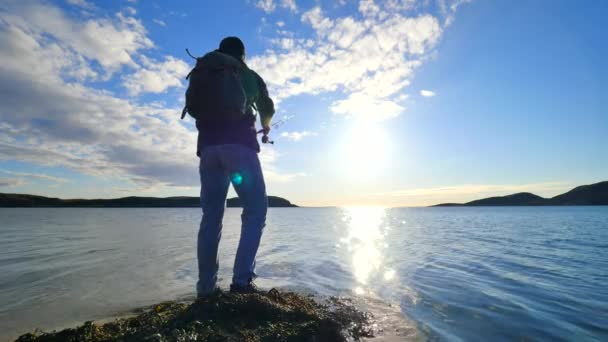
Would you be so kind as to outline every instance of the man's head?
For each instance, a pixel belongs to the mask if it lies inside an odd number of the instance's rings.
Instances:
[[[219,51],[223,53],[227,54],[244,62],[245,58],[245,48],[243,42],[237,37],[232,36],[225,38],[220,42]]]

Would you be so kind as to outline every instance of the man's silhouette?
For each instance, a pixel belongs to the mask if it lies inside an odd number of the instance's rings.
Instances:
[[[243,205],[241,233],[234,266],[231,291],[243,293],[254,292],[256,288],[252,281],[255,277],[255,259],[265,224],[267,209],[267,199],[264,179],[257,153],[261,150],[256,137],[254,108],[258,111],[265,138],[270,130],[270,123],[274,110],[274,105],[268,94],[267,88],[262,78],[245,64],[245,47],[238,37],[227,37],[221,41],[219,48],[211,54],[218,54],[220,60],[227,59],[229,64],[238,63],[238,76],[246,97],[245,111],[239,119],[206,121],[197,120],[196,125],[199,131],[198,142],[198,154],[200,158],[201,202],[203,214],[198,237],[198,251],[199,279],[197,285],[197,295],[202,296],[207,295],[216,288],[218,265],[218,245],[221,237],[222,223],[226,197],[231,182]]]

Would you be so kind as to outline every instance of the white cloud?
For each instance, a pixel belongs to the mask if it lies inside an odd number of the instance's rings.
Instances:
[[[264,177],[267,183],[285,183],[293,181],[295,178],[300,177],[306,176],[306,174],[302,172],[294,173],[289,173],[279,172],[276,167],[275,163],[280,156],[279,152],[272,147],[268,146],[262,150],[259,156],[264,172]]]
[[[282,38],[278,39],[273,39],[272,42],[277,45],[282,49],[287,50],[292,49],[295,45],[296,42],[291,38]]]
[[[3,5],[3,15],[0,21],[0,150],[0,160],[16,160],[43,165],[63,166],[94,176],[125,178],[141,189],[165,186],[184,187],[197,186],[199,181],[196,172],[196,133],[191,126],[178,120],[180,108],[170,108],[156,104],[140,104],[128,99],[115,97],[111,92],[86,86],[82,81],[108,79],[119,70],[133,74],[120,76],[125,86],[132,94],[164,91],[170,87],[179,87],[189,67],[182,61],[168,55],[159,61],[145,56],[154,46],[141,22],[125,12],[106,17],[75,18],[67,15],[58,7],[45,2],[14,2]],[[335,113],[383,118],[396,116],[404,109],[397,101],[401,90],[409,84],[413,71],[420,65],[439,39],[442,29],[437,18],[430,15],[409,17],[402,13],[393,13],[381,6],[378,13],[328,18],[318,7],[304,14],[302,20],[313,27],[316,37],[301,37],[293,33],[276,42],[277,47],[251,59],[250,64],[262,74],[279,100],[300,94],[315,94],[336,91],[337,97],[331,107]],[[272,147],[266,146],[260,156],[269,182],[285,182],[304,175],[300,172],[285,174],[275,167],[279,156]]]
[[[33,2],[10,2],[6,9],[9,14],[3,17],[3,25],[6,29],[14,32],[19,31],[28,37],[45,50],[53,45],[56,51],[60,51],[64,54],[71,54],[77,57],[98,62],[109,75],[124,65],[137,66],[132,57],[140,50],[155,46],[147,36],[147,32],[140,21],[123,13],[118,13],[112,18],[99,18],[82,21],[68,17],[58,8],[50,5]]]
[[[437,94],[435,92],[428,90],[421,90],[420,93],[423,97],[433,97]]]
[[[381,11],[380,7],[376,4],[374,0],[361,0],[359,3],[359,11],[365,16],[369,17],[373,17],[378,15],[382,12]]]
[[[305,131],[297,132],[299,131],[294,131],[292,132],[283,132],[281,133],[281,137],[283,137],[293,141],[298,141],[302,140],[302,138],[309,136],[317,136],[317,132]]]
[[[0,68],[5,68],[7,72],[36,73],[34,80],[41,82],[48,82],[61,83],[63,75],[81,80],[89,78],[95,78],[99,75],[90,65],[83,56],[70,49],[63,48],[61,45],[53,41],[49,42],[43,37],[27,31],[19,27],[10,25],[6,26],[0,26],[0,61]]]
[[[190,66],[182,60],[170,56],[166,56],[163,62],[152,61],[146,58],[143,59],[143,67],[132,74],[123,76],[123,84],[128,90],[131,95],[138,95],[145,92],[156,93],[160,93],[171,87],[182,87],[182,81],[189,71]]]
[[[133,7],[128,6],[123,9],[123,11],[129,15],[133,16],[137,14],[137,10]]]
[[[178,122],[178,108],[165,108],[154,105],[138,105],[124,99],[116,98],[106,91],[92,89],[76,82],[64,80],[67,75],[90,75],[95,73],[89,62],[73,46],[78,39],[74,33],[58,34],[56,39],[48,41],[49,34],[35,22],[31,28],[20,14],[39,13],[43,8],[28,4],[27,8],[15,8],[7,20],[0,22],[0,84],[0,160],[17,160],[44,165],[59,165],[92,175],[114,177],[124,177],[140,184],[156,184],[193,186],[198,182],[193,164],[196,145],[196,134]],[[185,70],[185,63],[168,56],[164,61],[157,63],[144,59],[143,71],[158,70],[161,78],[147,81],[145,72],[135,73],[131,87],[136,91],[156,91],[178,83],[173,78]],[[46,24],[50,27],[70,26],[83,27],[70,21],[57,8],[50,6],[44,10],[52,20],[61,19],[62,23]],[[100,24],[99,20],[89,21],[114,33],[121,20],[131,20],[123,17],[117,22]],[[104,46],[96,40],[114,40],[115,36],[90,36],[89,46]],[[124,47],[123,51],[136,51],[141,48],[134,39],[134,45]],[[141,36],[139,41],[148,41],[147,36]],[[106,64],[113,65],[114,61],[108,60]],[[131,27],[138,33],[137,25]]]
[[[386,3],[386,8],[390,10],[397,11],[401,11],[413,9],[416,5],[416,0],[388,0]]]
[[[353,93],[346,99],[337,101],[332,104],[330,108],[333,113],[351,116],[355,116],[370,121],[382,121],[399,115],[404,109],[403,107],[393,101],[376,98],[360,93]]]
[[[25,184],[25,182],[23,179],[15,178],[0,178],[0,187],[14,187],[19,186]]]
[[[324,17],[323,13],[320,7],[317,6],[310,10],[304,13],[301,18],[302,22],[308,23],[316,30],[318,35],[326,35],[328,30],[334,25],[331,19]]]
[[[451,0],[453,1],[445,0],[437,0],[438,2],[441,13],[444,17],[444,27],[450,26],[453,22],[455,17],[455,13],[460,6],[464,4],[473,1],[471,0]]]
[[[260,0],[256,3],[256,7],[257,7],[263,10],[264,12],[269,13],[273,12],[275,10],[276,6],[276,5],[273,0]]]
[[[267,13],[271,13],[276,9],[277,5],[274,1],[275,0],[260,0],[256,3],[256,7],[260,8],[261,9],[265,12]],[[284,8],[292,12],[297,12],[298,10],[297,5],[295,0],[281,0],[280,5],[281,8]]]
[[[84,9],[91,10],[95,9],[95,5],[86,1],[87,0],[66,0],[68,4],[70,4]]]
[[[389,0],[385,2],[375,2],[371,0],[363,0],[358,3],[359,15],[328,16],[319,5],[304,12],[300,19],[314,30],[315,38],[302,36],[299,32],[280,31],[290,40],[273,39],[274,48],[250,59],[249,64],[264,76],[277,102],[296,95],[331,93],[335,100],[329,107],[336,113],[369,118],[374,115],[379,120],[395,117],[403,112],[404,90],[410,83],[415,70],[431,56],[443,32],[443,27],[448,17],[452,16],[463,0],[441,0],[418,2],[411,0]],[[435,15],[427,14],[438,6],[445,6]]]
[[[336,44],[340,48],[348,48],[365,30],[365,28],[357,23],[354,19],[350,17],[345,17],[347,18],[342,18],[336,21],[332,31],[328,36],[328,40]]]
[[[196,132],[188,122],[179,120],[180,109],[157,104],[140,104],[128,99],[115,97],[110,91],[88,87],[81,81],[90,78],[97,78],[100,72],[112,72],[127,64],[137,68],[133,74],[122,77],[125,87],[135,94],[146,92],[159,92],[173,86],[179,86],[188,69],[186,63],[169,55],[158,61],[147,57],[145,51],[154,46],[140,22],[124,14],[118,14],[113,18],[94,18],[85,21],[69,18],[58,8],[48,4],[15,2],[9,5],[0,22],[0,132],[0,160],[14,160],[48,166],[62,166],[93,176],[124,179],[133,183],[135,188],[149,189],[167,186],[178,187],[198,187],[196,148]],[[264,164],[270,170],[268,180],[288,181],[298,174],[284,175],[275,168],[275,156]],[[40,174],[22,173],[20,177],[54,180]],[[137,53],[141,69],[131,56]],[[10,184],[17,184],[24,181],[11,180]],[[61,182],[58,176],[54,181]]]
[[[153,22],[159,25],[159,26],[166,27],[166,23],[162,20],[158,19],[153,19]]]
[[[282,0],[281,5],[282,3],[282,7],[287,9],[293,12],[297,12],[297,5],[295,0]]]
[[[168,109],[154,106],[141,106],[80,85],[55,86],[47,84],[31,84],[26,74],[22,79],[10,74],[11,92],[3,94],[0,106],[0,118],[23,133],[6,140],[0,140],[0,160],[18,160],[42,165],[67,167],[90,175],[108,177],[123,177],[141,185],[156,185],[195,186],[198,181],[195,170],[196,133],[180,124],[178,118],[179,108]],[[0,76],[0,85],[7,84],[7,78]],[[31,97],[37,98],[31,104],[23,105]]]
[[[402,94],[393,99],[396,103],[400,103],[406,101],[409,97],[409,95],[407,94]]]
[[[301,94],[317,94],[337,91],[339,96],[330,107],[335,113],[356,116],[374,117],[379,120],[390,118],[398,115],[405,109],[399,103],[400,92],[409,85],[414,70],[422,64],[437,43],[442,33],[442,29],[438,19],[430,15],[408,16],[400,12],[378,5],[372,1],[361,1],[359,6],[362,17],[348,16],[333,18],[326,16],[320,7],[315,7],[302,14],[301,20],[313,28],[317,37],[313,40],[296,36],[287,44],[281,40],[274,40],[276,48],[251,59],[249,63],[264,76],[277,101]]]
[[[44,174],[37,173],[17,172],[6,170],[0,169],[0,172],[7,174],[8,174],[19,177],[24,177],[40,179],[59,183],[63,183],[68,182],[68,179],[59,177],[51,176]]]

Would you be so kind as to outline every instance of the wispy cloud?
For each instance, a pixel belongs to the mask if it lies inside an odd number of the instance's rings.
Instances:
[[[260,0],[256,3],[256,7],[257,7],[263,10],[264,12],[269,13],[274,11],[276,7],[276,5],[273,0]]]
[[[89,61],[98,62],[107,74],[111,74],[123,66],[137,67],[134,57],[140,50],[151,48],[155,45],[147,36],[147,32],[139,20],[120,11],[111,18],[92,18],[88,20],[77,20],[67,17],[61,9],[47,4],[29,1],[23,3],[10,1],[6,8],[13,15],[5,17],[0,26],[3,43],[3,59],[13,63],[8,66],[14,71],[33,67],[14,58],[16,54],[25,55],[44,54],[43,59],[36,59],[35,69],[39,69],[42,62],[45,68],[52,68],[53,70],[44,69],[44,76],[48,76],[51,70],[56,76],[66,72],[91,77],[97,74]],[[4,51],[9,48],[13,51]],[[31,62],[29,56],[27,62]]]
[[[181,87],[184,77],[188,72],[190,66],[182,60],[169,56],[162,62],[156,61],[143,57],[142,62],[143,66],[133,74],[122,76],[123,84],[128,90],[131,95],[138,95],[145,92],[154,93],[161,93],[171,87]]]
[[[69,181],[68,179],[59,177],[52,176],[45,174],[35,173],[21,172],[17,172],[1,169],[0,168],[0,172],[14,176],[21,177],[34,178],[44,180],[61,183],[64,183]]]
[[[19,186],[25,184],[25,182],[23,179],[15,178],[0,178],[0,187],[14,187]]]
[[[281,1],[282,7],[283,7],[293,12],[297,12],[298,10],[297,5],[295,0],[283,0]]]
[[[128,6],[123,9],[124,12],[131,16],[133,16],[137,14],[137,10],[134,7]]]
[[[319,5],[301,14],[301,22],[308,25],[315,31],[315,37],[307,37],[286,27],[281,28],[282,39],[274,39],[275,48],[251,59],[250,64],[267,78],[271,89],[279,101],[302,94],[337,93],[337,99],[329,106],[332,112],[349,116],[373,118],[383,120],[397,116],[406,109],[401,103],[403,89],[409,85],[414,72],[430,55],[443,33],[442,17],[429,14],[412,14],[411,9],[418,5],[411,1],[390,1],[380,4],[367,0],[359,1],[358,15],[329,16]],[[451,14],[457,7],[450,6],[452,1],[443,2],[447,5],[445,15]]]
[[[303,177],[307,174],[303,172],[287,173],[283,172],[279,172],[276,167],[276,160],[280,157],[280,153],[276,149],[269,147],[262,150],[259,156],[264,172],[264,177],[267,182],[285,183],[293,181],[296,177]]]
[[[420,93],[423,97],[433,97],[437,94],[435,92],[428,90],[421,90]]]
[[[452,24],[455,18],[455,13],[460,6],[464,4],[473,1],[471,0],[455,0],[451,1],[447,0],[438,0],[438,3],[441,13],[445,16],[444,25],[446,27]]]
[[[299,131],[294,131],[292,132],[283,132],[281,133],[281,137],[283,137],[293,141],[299,141],[308,136],[315,136],[319,135],[315,132],[307,131],[303,131],[297,132]]]
[[[272,13],[277,7],[277,3],[273,0],[257,0],[256,7],[262,10],[267,13]],[[280,0],[279,5],[282,8],[284,8],[292,12],[297,12],[298,8],[295,0]]]
[[[192,186],[199,182],[193,168],[197,134],[176,120],[179,108],[168,108],[154,104],[139,104],[123,98],[116,97],[108,91],[95,89],[73,79],[95,78],[99,71],[111,74],[121,66],[129,66],[137,70],[124,83],[133,93],[157,92],[170,86],[179,86],[177,79],[181,70],[185,72],[185,62],[169,57],[159,62],[145,57],[142,51],[154,46],[138,19],[119,13],[112,19],[91,19],[84,21],[66,17],[60,9],[45,3],[28,2],[22,5],[11,3],[11,15],[0,22],[0,86],[3,90],[0,95],[0,160],[17,160],[42,165],[64,166],[89,175],[109,177],[124,177],[140,185]],[[148,77],[147,71],[155,71],[158,78]],[[135,54],[144,66],[138,66]]]
[[[158,19],[153,19],[153,22],[160,26],[165,27],[168,25],[162,20]]]
[[[120,85],[132,96],[148,93],[158,93],[183,86],[183,79],[190,66],[179,58],[162,55],[133,9],[124,9],[117,13],[96,13],[78,17],[49,1],[8,1],[2,5],[3,15],[0,27],[0,160],[18,160],[39,165],[66,167],[88,175],[126,179],[141,189],[197,186],[199,181],[195,164],[196,132],[190,123],[177,120],[179,109],[176,105],[145,102],[144,97],[133,98],[125,95]],[[370,1],[362,1],[357,14],[330,16],[319,7],[306,10],[299,8],[295,1],[267,1],[261,1],[267,9],[284,9],[289,16],[301,10],[300,21],[312,29],[313,36],[300,36],[309,30],[290,29],[286,23],[271,49],[249,61],[251,66],[260,72],[268,82],[273,96],[279,100],[303,94],[336,93],[330,108],[334,113],[348,115],[370,115],[383,119],[394,117],[404,110],[402,90],[409,85],[413,71],[426,60],[442,34],[442,19],[429,14],[417,15],[393,1],[378,5]],[[286,182],[305,175],[301,172],[283,173],[276,165],[280,155],[270,147],[260,154],[269,181]],[[45,179],[56,183],[65,181],[31,173],[8,178],[5,184],[23,184],[23,178]],[[315,134],[300,131],[290,133],[284,138],[296,140]],[[72,4],[83,8],[93,3],[82,0],[71,0]],[[169,15],[187,16],[182,12],[170,12]],[[280,20],[290,24],[294,20]]]
[[[68,4],[74,5],[84,9],[91,10],[95,9],[95,5],[85,0],[66,0]]]
[[[187,122],[178,120],[179,108],[167,106],[161,103],[142,103],[128,97],[117,97],[110,90],[88,86],[87,80],[121,82],[131,95],[162,92],[172,87],[180,87],[190,67],[184,61],[171,56],[151,57],[154,45],[140,21],[126,12],[120,12],[111,17],[92,17],[81,18],[68,16],[58,7],[46,2],[29,1],[9,3],[6,10],[12,14],[0,20],[0,89],[0,160],[18,160],[39,165],[65,167],[88,175],[126,180],[137,189],[158,189],[164,187],[191,187],[199,184],[196,168],[196,130]],[[261,156],[270,181],[288,181],[302,174],[284,174],[275,166],[278,155],[268,148]],[[18,176],[60,182],[65,181],[57,177],[32,174]]]

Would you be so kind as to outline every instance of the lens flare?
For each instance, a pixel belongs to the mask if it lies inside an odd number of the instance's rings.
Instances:
[[[233,174],[232,173],[231,180],[234,185],[241,185],[243,181],[243,178],[241,174],[237,172]]]

